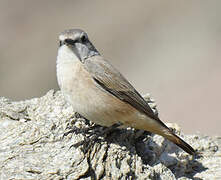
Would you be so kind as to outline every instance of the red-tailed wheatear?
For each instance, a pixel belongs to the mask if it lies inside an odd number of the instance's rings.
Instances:
[[[73,109],[89,120],[90,120],[99,125],[109,127],[119,123],[124,127],[131,127],[152,132],[160,135],[170,140],[189,154],[194,155],[196,151],[188,144],[172,132],[159,118],[152,110],[148,104],[130,83],[125,78],[121,73],[106,60],[102,57],[93,45],[89,40],[87,34],[83,31],[79,29],[71,29],[63,32],[59,37],[60,45],[57,58],[57,77],[60,88],[66,99],[73,107]]]

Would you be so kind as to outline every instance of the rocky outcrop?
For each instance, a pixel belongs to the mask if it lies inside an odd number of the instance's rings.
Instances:
[[[183,179],[221,179],[221,137],[211,137],[203,135],[183,135],[177,125],[172,125],[178,134],[202,154],[202,156],[192,157],[167,140],[160,136],[151,134],[147,132],[138,131],[130,128],[115,131],[105,136],[100,136],[88,149],[84,144],[78,147],[73,145],[95,135],[103,127],[92,128],[87,134],[82,130],[89,127],[94,125],[83,118],[72,110],[71,106],[66,103],[61,93],[51,90],[44,97],[18,102],[13,102],[5,98],[0,98],[0,179],[116,179]],[[63,135],[75,127],[76,131],[65,136]]]

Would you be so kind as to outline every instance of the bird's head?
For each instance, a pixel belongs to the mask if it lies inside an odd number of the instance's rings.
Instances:
[[[90,41],[87,35],[83,30],[77,29],[68,29],[70,30],[66,30],[59,35],[59,47],[66,46],[78,57],[81,62],[84,62],[86,59],[96,55],[99,55],[99,53]]]

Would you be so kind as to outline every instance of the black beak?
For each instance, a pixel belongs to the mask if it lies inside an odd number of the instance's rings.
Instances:
[[[68,45],[75,46],[76,41],[75,41],[71,39],[66,39],[63,41],[59,41],[59,47],[65,44]]]
[[[77,41],[70,39],[66,39],[65,38],[64,43],[68,45],[75,46],[75,44]]]

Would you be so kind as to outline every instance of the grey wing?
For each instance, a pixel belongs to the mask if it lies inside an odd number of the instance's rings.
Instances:
[[[104,89],[119,99],[129,104],[135,108],[139,111],[156,120],[162,125],[166,127],[162,121],[154,113],[148,104],[143,98],[135,89],[111,64],[105,60],[100,56],[96,56],[87,61],[85,61],[84,65],[87,70],[91,75],[95,82]]]

